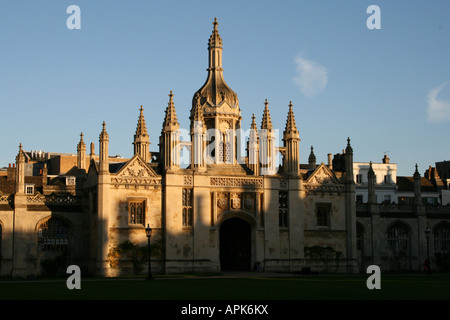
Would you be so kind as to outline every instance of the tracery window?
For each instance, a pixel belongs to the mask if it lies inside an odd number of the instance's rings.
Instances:
[[[288,195],[287,191],[279,191],[279,195],[278,199],[279,205],[279,227],[288,227]]]
[[[388,240],[389,248],[393,254],[398,254],[407,253],[409,245],[409,233],[408,229],[405,225],[397,223],[388,229]]]
[[[434,247],[435,253],[442,253],[449,252],[450,250],[450,224],[442,224],[437,227],[434,232]]]
[[[132,200],[134,201],[129,201],[128,205],[129,215],[129,224],[136,224],[145,225],[145,200]]]
[[[69,229],[68,225],[59,219],[52,217],[46,221],[41,224],[38,229],[38,246],[41,251],[55,251],[59,252],[68,250],[69,240]]]
[[[182,191],[182,209],[183,207],[182,217],[183,221],[182,222],[184,227],[188,227],[192,226],[192,209],[193,211],[192,203],[192,189],[186,188],[185,187]]]

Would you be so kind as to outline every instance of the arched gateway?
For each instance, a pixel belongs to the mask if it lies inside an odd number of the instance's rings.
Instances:
[[[247,271],[251,270],[251,227],[249,223],[243,219],[234,217],[222,222],[220,228],[220,263],[222,271]]]

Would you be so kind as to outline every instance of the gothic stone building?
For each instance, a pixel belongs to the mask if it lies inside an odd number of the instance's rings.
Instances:
[[[252,116],[245,147],[240,145],[243,127],[238,95],[225,83],[222,66],[222,41],[215,22],[209,41],[208,71],[206,83],[193,95],[188,139],[182,139],[172,92],[169,97],[157,152],[151,152],[149,135],[141,106],[134,141],[134,155],[129,159],[111,157],[108,152],[109,138],[104,121],[99,138],[99,154],[95,155],[93,142],[88,155],[82,133],[78,144],[76,156],[24,151],[20,145],[16,161],[0,178],[0,275],[21,277],[51,273],[72,264],[80,266],[84,274],[107,276],[146,273],[146,226],[152,227],[152,269],[154,273],[200,272],[230,270],[301,271],[305,266],[320,272],[356,272],[369,263],[389,270],[392,249],[407,250],[408,264],[405,268],[417,270],[425,255],[423,232],[427,222],[433,228],[449,220],[445,213],[431,217],[418,205],[405,212],[398,210],[391,215],[372,202],[356,207],[353,171],[353,151],[348,138],[344,153],[335,156],[333,164],[317,164],[312,148],[307,164],[301,164],[299,151],[300,135],[295,121],[292,103],[288,104],[286,125],[282,134],[282,145],[278,146],[266,99],[260,129]],[[188,166],[181,166],[182,151],[189,153]],[[279,166],[275,161],[280,153],[282,160]],[[397,227],[391,235],[391,226]]]

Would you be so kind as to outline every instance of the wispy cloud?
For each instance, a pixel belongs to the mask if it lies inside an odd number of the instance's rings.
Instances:
[[[294,78],[294,82],[299,86],[301,92],[306,96],[310,97],[317,94],[321,92],[325,89],[328,79],[327,69],[316,62],[306,59],[300,55],[295,59],[296,69],[297,72]]]
[[[449,82],[447,82],[431,90],[428,95],[428,122],[433,123],[442,122],[446,122],[450,121],[450,101],[442,100],[437,99],[440,92]]]

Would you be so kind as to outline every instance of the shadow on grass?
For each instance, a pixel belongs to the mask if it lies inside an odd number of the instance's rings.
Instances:
[[[254,273],[243,276],[230,274],[209,273],[205,274],[189,274],[157,275],[153,281],[140,277],[101,278],[81,278],[81,290],[69,290],[66,285],[66,279],[61,279],[25,281],[10,280],[0,282],[0,300],[128,300],[280,300],[431,300],[450,299],[450,274],[442,274],[425,275],[419,274],[381,274],[381,290],[369,290],[365,284],[369,275],[328,275],[310,276],[274,275],[268,276],[263,273]]]

